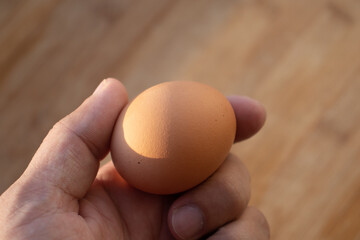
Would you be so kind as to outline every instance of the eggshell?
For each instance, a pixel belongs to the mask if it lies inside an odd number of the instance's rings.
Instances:
[[[124,179],[132,186],[146,192],[157,194],[170,194],[185,191],[199,184],[211,175],[221,164],[225,159],[234,141],[236,126],[235,114],[228,100],[217,90],[202,83],[186,81],[176,81],[163,83],[147,89],[135,98],[122,112],[119,117],[114,130],[111,146],[112,159],[117,170]]]

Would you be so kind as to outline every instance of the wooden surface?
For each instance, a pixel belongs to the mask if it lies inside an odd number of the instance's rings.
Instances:
[[[200,81],[216,87],[224,93],[248,95],[264,103],[268,112],[268,119],[263,131],[248,141],[235,145],[232,151],[242,157],[252,175],[252,204],[263,210],[271,225],[272,239],[288,240],[319,239],[333,240],[360,239],[360,0],[303,0],[299,1],[281,0],[244,1],[226,0],[183,1],[162,0],[154,1],[106,0],[102,1],[56,0],[1,0],[0,8],[0,192],[4,191],[22,172],[49,129],[55,122],[78,106],[103,78],[110,76],[121,78],[132,98],[146,88],[160,82],[183,79]]]

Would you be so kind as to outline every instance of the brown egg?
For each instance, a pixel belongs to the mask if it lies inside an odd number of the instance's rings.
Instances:
[[[221,164],[225,159],[233,143],[236,129],[236,121],[232,107],[226,98],[216,89],[198,82],[181,81],[163,83],[147,89],[135,98],[121,113],[115,127],[112,139],[111,148],[112,159],[117,170],[124,179],[132,186],[146,192],[158,194],[170,194],[185,191],[199,184],[211,175]]]

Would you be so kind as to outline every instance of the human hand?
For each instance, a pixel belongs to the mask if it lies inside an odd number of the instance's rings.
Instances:
[[[79,108],[56,124],[47,135],[27,168],[20,178],[6,191],[0,196],[0,239],[141,239],[195,239],[206,236],[210,239],[256,239],[261,240],[269,239],[269,229],[266,220],[260,211],[248,205],[250,194],[250,178],[245,166],[236,156],[230,154],[218,170],[203,183],[184,193],[172,195],[155,195],[142,192],[129,186],[117,172],[111,162],[99,169],[99,161],[105,157],[109,151],[110,141],[114,125],[119,114],[128,101],[126,90],[118,80],[108,79],[103,81],[97,89]],[[244,97],[228,97],[234,109],[237,120],[236,142],[245,139],[256,133],[263,125],[265,118],[265,110],[254,101]]]

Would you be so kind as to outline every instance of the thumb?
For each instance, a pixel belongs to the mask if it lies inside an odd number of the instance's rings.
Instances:
[[[127,94],[123,85],[118,81],[114,79],[104,79],[95,91],[80,107],[60,121],[55,125],[46,137],[21,178],[25,178],[27,183],[34,183],[39,187],[46,191],[47,188],[58,189],[61,194],[69,195],[74,198],[78,199],[84,196],[94,180],[99,167],[99,160],[105,157],[109,150],[110,141],[113,129],[119,114],[127,102]]]

